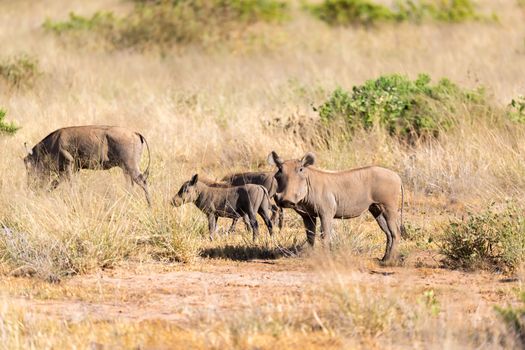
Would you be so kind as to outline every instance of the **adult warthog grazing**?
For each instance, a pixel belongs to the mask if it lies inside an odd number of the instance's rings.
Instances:
[[[267,191],[263,186],[248,184],[243,186],[227,187],[211,187],[202,182],[198,181],[198,176],[196,173],[191,179],[183,184],[176,195],[172,199],[171,204],[177,207],[190,202],[194,203],[208,218],[210,237],[212,240],[217,228],[217,221],[219,217],[224,217],[234,219],[233,227],[235,223],[239,218],[243,218],[247,226],[252,228],[254,241],[258,235],[258,225],[256,217],[257,212],[262,217],[271,236],[273,234],[272,225],[270,218],[270,199]]]
[[[382,260],[388,262],[397,256],[397,246],[402,227],[403,195],[402,181],[397,173],[381,167],[373,166],[343,171],[329,171],[318,169],[312,166],[315,162],[315,155],[311,153],[306,153],[303,158],[283,161],[273,150],[268,157],[268,162],[278,168],[275,177],[278,183],[276,198],[279,205],[295,209],[302,217],[306,230],[307,239],[310,245],[314,245],[317,216],[321,221],[321,238],[331,234],[333,219],[353,218],[361,215],[366,210],[370,211],[387,237],[386,250]],[[400,198],[401,200],[401,218],[398,213]]]
[[[106,170],[115,167],[121,167],[126,175],[131,179],[131,183],[137,183],[144,191],[148,205],[152,205],[146,182],[150,164],[149,158],[146,171],[142,174],[139,167],[141,156],[145,144],[149,152],[149,147],[145,138],[140,134],[125,128],[112,126],[77,126],[58,129],[47,136],[30,150],[24,161],[28,175],[28,179],[38,179],[40,183],[46,180],[51,180],[51,189],[56,188],[63,179],[70,180],[73,172],[82,169]]]
[[[226,176],[221,179],[222,182],[229,184],[232,186],[239,186],[249,184],[256,184],[264,186],[267,190],[269,195],[273,200],[272,207],[272,221],[274,224],[277,220],[277,226],[282,229],[284,218],[283,209],[275,203],[275,199],[274,197],[277,191],[277,182],[274,177],[275,171],[269,172],[248,172],[231,174]]]

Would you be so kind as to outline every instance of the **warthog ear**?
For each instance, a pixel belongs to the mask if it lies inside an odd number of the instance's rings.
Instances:
[[[315,153],[309,152],[305,154],[301,160],[301,163],[303,167],[307,167],[314,164],[316,159]]]
[[[280,168],[282,166],[283,162],[282,160],[275,151],[272,151],[268,156],[267,161],[269,165],[274,165]]]
[[[29,148],[26,141],[25,143],[24,141],[24,147],[27,153],[27,154],[32,155],[32,149]]]
[[[190,185],[193,186],[197,183],[198,179],[198,174],[194,174],[191,179],[190,181]]]

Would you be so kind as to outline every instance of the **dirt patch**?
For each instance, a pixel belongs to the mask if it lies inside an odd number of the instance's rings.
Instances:
[[[83,297],[27,298],[16,297],[17,302],[45,315],[73,320],[91,319],[106,320],[116,319],[173,321],[182,325],[195,319],[211,314],[226,314],[241,311],[246,308],[278,302],[287,298],[301,298],[334,283],[342,283],[349,287],[358,286],[389,295],[402,296],[408,303],[413,302],[427,290],[433,290],[440,301],[448,307],[458,308],[460,312],[467,312],[507,302],[513,295],[512,291],[519,282],[514,279],[507,280],[498,275],[487,273],[472,273],[442,269],[437,267],[385,267],[371,263],[366,267],[354,268],[335,266],[330,270],[314,268],[302,259],[282,259],[275,261],[260,260],[245,262],[237,262],[218,260],[207,260],[191,265],[131,264],[92,275],[76,277],[64,282],[64,288],[74,290],[89,290],[91,294],[100,293],[100,298]]]

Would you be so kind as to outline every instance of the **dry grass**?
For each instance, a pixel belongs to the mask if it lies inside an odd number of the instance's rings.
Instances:
[[[171,208],[168,203],[175,190],[196,171],[218,178],[231,171],[264,168],[267,153],[274,148],[285,158],[297,157],[314,148],[322,167],[338,169],[375,163],[399,171],[408,191],[406,218],[415,237],[400,248],[407,261],[419,250],[436,251],[435,241],[450,216],[481,209],[489,201],[502,202],[509,197],[525,197],[525,127],[504,125],[493,121],[478,121],[472,114],[454,130],[439,139],[408,147],[381,130],[359,133],[350,141],[332,140],[328,148],[312,129],[318,117],[310,106],[321,104],[336,86],[348,88],[387,73],[403,73],[413,78],[422,71],[435,78],[446,77],[470,89],[484,84],[498,112],[523,91],[523,74],[525,70],[524,13],[513,0],[480,1],[484,10],[497,12],[501,23],[382,25],[375,29],[331,28],[294,7],[291,20],[276,27],[256,28],[260,35],[252,42],[234,42],[206,51],[191,47],[176,48],[163,54],[105,50],[94,46],[83,50],[67,45],[40,27],[46,18],[65,19],[70,11],[88,16],[101,9],[121,14],[130,9],[130,3],[114,0],[80,1],[49,0],[37,2],[24,0],[0,3],[0,39],[4,44],[0,59],[26,54],[37,59],[40,75],[31,87],[0,90],[0,107],[7,110],[7,119],[23,127],[14,137],[0,136],[0,224],[10,229],[0,231],[0,265],[3,274],[30,275],[53,281],[117,266],[155,261],[165,264],[181,261],[204,266],[230,260],[265,259],[297,260],[309,266],[334,269],[338,263],[346,269],[372,269],[375,263],[361,260],[380,257],[385,240],[369,217],[337,224],[331,261],[321,252],[302,252],[297,247],[305,241],[302,225],[294,213],[286,212],[286,229],[271,240],[263,227],[261,240],[254,244],[244,232],[212,242],[207,241],[205,218],[193,207]],[[196,348],[315,347],[334,348],[413,348],[511,347],[511,339],[500,343],[506,334],[489,303],[464,318],[460,304],[435,290],[441,308],[437,316],[428,311],[430,294],[367,284],[339,282],[336,274],[323,291],[281,296],[266,304],[253,304],[241,313],[213,313],[206,319],[193,318],[185,327],[166,321],[107,320],[87,319],[78,322],[56,317],[49,319],[13,301],[15,296],[31,297],[0,285],[7,295],[1,311],[0,340],[6,348],[38,348],[87,347],[100,342],[110,348],[191,345]],[[151,189],[155,206],[149,211],[138,188],[129,187],[119,169],[103,173],[83,172],[69,186],[61,186],[53,193],[33,193],[26,189],[23,142],[35,143],[57,127],[83,124],[125,125],[144,133],[152,149]],[[105,300],[94,289],[72,293],[82,300]],[[67,291],[42,292],[64,300]],[[33,285],[32,292],[45,289],[44,285]],[[460,105],[457,113],[467,113]]]

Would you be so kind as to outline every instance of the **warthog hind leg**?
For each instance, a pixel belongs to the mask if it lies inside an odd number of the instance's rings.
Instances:
[[[142,175],[139,171],[126,169],[124,171],[129,174],[133,182],[137,183],[143,190],[145,194],[146,200],[148,204],[149,207],[151,207],[151,198],[149,192],[147,183],[145,178],[143,174]]]
[[[253,240],[255,241],[257,238],[259,234],[259,228],[257,220],[255,214],[251,209],[249,213],[247,213],[247,214],[249,221],[253,234]]]
[[[271,218],[271,215],[268,209],[261,205],[259,208],[258,212],[259,214],[263,219],[268,229],[270,236],[273,236],[273,226]]]
[[[398,221],[398,214],[396,209],[387,208],[383,214],[385,218],[386,222],[391,233],[391,237],[390,254],[389,259],[394,259],[394,260],[398,258],[397,252],[397,248],[400,238],[400,227]]]
[[[376,220],[376,221],[386,236],[386,241],[387,239],[385,253],[382,259],[383,262],[390,261],[392,252],[393,238],[392,233],[381,209],[377,204],[372,204],[369,208],[369,210]]]

